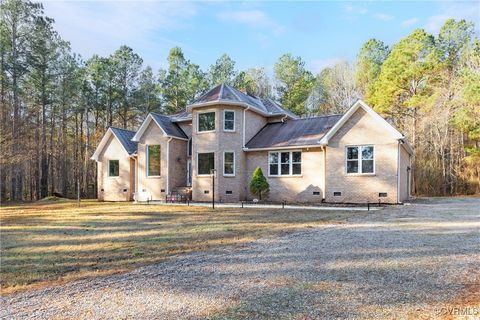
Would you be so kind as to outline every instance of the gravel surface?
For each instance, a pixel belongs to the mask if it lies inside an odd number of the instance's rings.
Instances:
[[[279,237],[264,238],[245,245],[183,255],[155,265],[144,267],[128,273],[73,282],[62,286],[2,297],[0,315],[2,319],[192,319],[202,318],[295,319],[363,318],[368,319],[429,319],[443,316],[448,307],[460,306],[458,300],[468,287],[477,290],[480,279],[480,198],[455,198],[418,201],[411,205],[385,208],[361,219],[353,213],[344,223],[323,225]],[[480,309],[480,300],[470,298],[469,303]]]

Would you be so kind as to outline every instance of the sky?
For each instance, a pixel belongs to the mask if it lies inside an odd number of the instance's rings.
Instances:
[[[262,2],[242,1],[179,1],[175,2],[155,1],[43,1],[45,15],[55,19],[55,28],[65,40],[69,41],[74,52],[87,59],[94,54],[108,56],[123,44],[128,45],[143,58],[144,64],[152,66],[156,70],[167,66],[166,58],[170,49],[180,45],[186,58],[206,70],[225,52],[236,62],[237,69],[244,70],[253,67],[264,67],[268,72],[272,72],[274,63],[283,53],[291,53],[295,56],[301,56],[308,69],[316,74],[324,67],[328,67],[342,60],[353,61],[361,45],[370,38],[377,38],[390,46],[417,28],[423,28],[435,36],[447,18],[466,19],[476,23],[476,33],[480,35],[480,0],[463,2],[457,1],[368,1],[364,2],[318,1],[268,1]]]

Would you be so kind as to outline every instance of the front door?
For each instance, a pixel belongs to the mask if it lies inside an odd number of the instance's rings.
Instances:
[[[187,162],[187,186],[191,186],[192,184],[192,164],[191,159],[188,159]]]

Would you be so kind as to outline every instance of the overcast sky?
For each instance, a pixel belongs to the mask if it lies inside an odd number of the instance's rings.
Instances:
[[[171,46],[181,46],[187,59],[198,64],[205,70],[223,53],[229,54],[237,63],[237,68],[264,67],[270,71],[280,55],[289,52],[302,57],[311,71],[316,73],[322,68],[333,64],[342,59],[353,60],[363,42],[373,37],[391,45],[417,28],[423,28],[435,35],[447,18],[465,19],[476,22],[477,34],[480,26],[480,0],[465,2],[430,1],[420,2],[407,1],[397,2],[284,2],[237,2],[217,1],[213,2],[111,1],[44,1],[45,14],[56,20],[56,28],[64,39],[70,41],[73,50],[86,59],[95,53],[106,57],[123,44],[130,46],[144,59],[144,63],[156,69],[166,66],[166,57]]]

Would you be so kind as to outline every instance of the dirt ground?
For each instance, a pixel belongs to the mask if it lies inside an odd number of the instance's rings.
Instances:
[[[104,318],[125,319],[195,319],[199,318],[230,319],[480,319],[480,198],[438,198],[433,199],[421,199],[410,205],[390,207],[369,213],[344,213],[320,224],[311,223],[303,228],[286,234],[268,235],[257,240],[178,255],[162,262],[138,268],[131,272],[85,279],[51,287],[2,296],[0,318],[71,319],[100,319]]]

